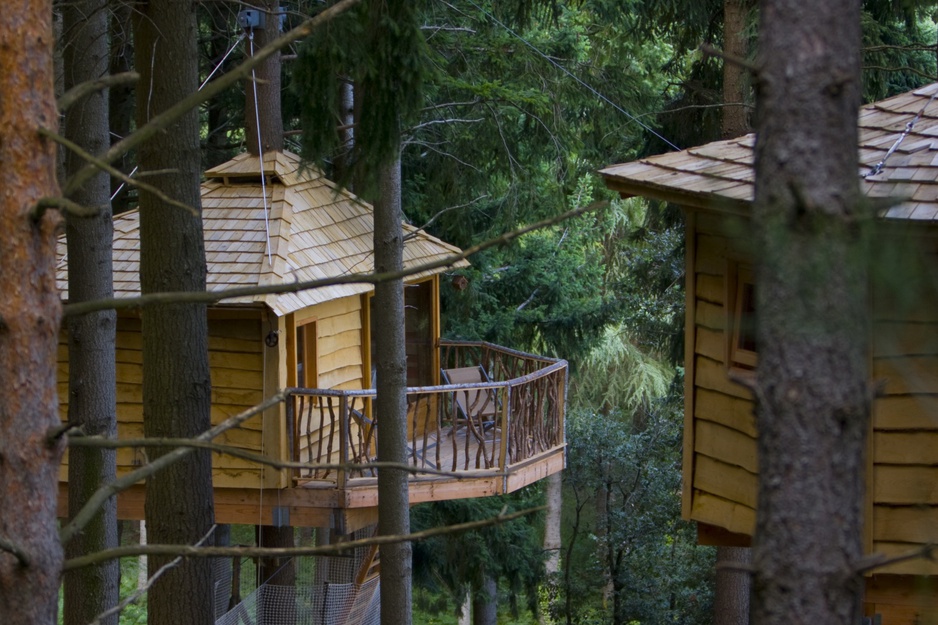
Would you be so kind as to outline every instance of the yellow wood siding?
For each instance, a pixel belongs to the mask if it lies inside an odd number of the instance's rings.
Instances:
[[[874,284],[873,327],[873,378],[880,386],[881,396],[874,401],[874,423],[872,444],[873,478],[872,482],[873,514],[872,538],[874,551],[893,554],[909,551],[925,544],[938,542],[938,295],[933,284],[919,283],[913,288],[899,288],[888,279]],[[938,574],[938,564],[922,559],[891,566],[880,572],[906,574]],[[938,260],[931,255],[930,264],[934,268]]]
[[[254,318],[251,313],[220,317],[209,316],[209,360],[211,368],[212,388],[211,421],[216,424],[263,401],[263,340],[260,317],[259,311]],[[118,436],[122,438],[141,438],[143,434],[142,403],[142,349],[141,320],[133,317],[119,317],[117,325],[117,402]],[[254,463],[224,455],[212,454],[215,487],[259,487],[261,468]],[[262,419],[257,417],[218,438],[216,442],[259,453],[262,449]],[[67,387],[68,371],[66,334],[63,329],[58,352],[58,385],[61,419],[66,420],[68,403]],[[124,474],[145,463],[145,450],[121,449],[117,453],[118,474]],[[67,455],[60,469],[60,481],[67,480]]]
[[[355,390],[364,388],[363,375],[364,351],[362,341],[362,299],[358,296],[351,296],[307,308],[295,314],[295,323],[300,324],[314,320],[317,333],[317,387],[325,389]],[[314,409],[312,416],[301,417],[299,426],[300,434],[297,441],[301,459],[309,461],[321,449],[325,456],[321,460],[333,463],[340,462],[341,429],[337,420],[339,411],[337,405],[333,412]],[[356,423],[351,423],[349,436],[353,438],[358,435]]]
[[[938,290],[933,284],[897,285],[888,279],[873,285],[872,376],[882,394],[874,401],[870,481],[870,545],[874,551],[896,554],[938,541]],[[741,231],[721,217],[701,212],[695,214],[694,296],[693,361],[687,369],[694,380],[692,404],[693,426],[684,433],[690,439],[693,453],[691,463],[685,462],[684,475],[692,483],[688,517],[735,533],[751,534],[754,529],[757,478],[756,431],[750,392],[727,376],[725,330],[727,316],[724,307],[728,264],[743,257],[744,240],[732,235]],[[938,566],[921,559],[892,566],[882,572],[894,574],[938,574]],[[938,266],[938,259],[933,259],[930,266]]]
[[[754,528],[757,472],[755,429],[750,391],[728,379],[726,363],[726,273],[729,260],[738,257],[744,244],[732,235],[741,229],[705,213],[695,213],[695,254],[692,265],[694,286],[693,364],[693,429],[684,435],[691,437],[693,454],[692,467],[685,462],[684,474],[692,483],[689,518],[738,533],[750,534]]]

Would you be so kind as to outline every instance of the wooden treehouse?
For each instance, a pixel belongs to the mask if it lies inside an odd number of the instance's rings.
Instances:
[[[883,386],[874,402],[867,470],[866,551],[894,555],[938,542],[938,101],[934,101],[938,83],[925,88],[862,107],[860,112],[859,179],[863,191],[871,198],[898,198],[898,202],[881,211],[870,303],[872,315],[870,362],[874,381]],[[753,194],[753,135],[608,167],[601,172],[608,186],[625,197],[638,196],[682,205],[686,216],[685,418],[683,468],[683,516],[698,523],[699,541],[709,545],[747,546],[754,529],[757,488],[757,435],[749,390],[731,381],[729,373],[752,371],[759,356],[748,317],[754,312],[752,262],[759,252],[751,248],[749,212]],[[866,579],[865,612],[881,615],[883,625],[909,625],[938,618],[938,560],[912,559],[877,571]],[[917,115],[921,116],[900,143],[902,134]]]
[[[213,454],[215,514],[219,523],[332,527],[344,534],[376,522],[377,482],[375,470],[364,466],[376,457],[376,431],[382,420],[374,410],[371,326],[371,284],[339,284],[306,291],[228,300],[209,309],[209,343],[212,384],[212,421],[215,425],[285,390],[285,400],[215,441],[281,461],[308,463],[304,468],[276,468],[226,454]],[[441,341],[439,307],[442,267],[413,275],[405,286],[408,371],[408,421],[409,463],[429,471],[411,476],[411,503],[508,493],[563,469],[564,463],[564,419],[567,362],[517,352],[490,344]],[[201,191],[209,290],[307,281],[372,271],[373,208],[334,185],[290,153],[273,152],[264,156],[266,207],[262,192],[260,158],[245,154],[206,172]],[[142,390],[141,321],[138,314],[120,313],[117,328],[117,411],[120,438],[142,437]],[[139,216],[134,211],[115,217],[114,265],[116,297],[139,296]],[[460,250],[405,224],[405,267],[412,268],[450,256]],[[118,514],[123,519],[143,519],[144,484],[119,495]],[[59,394],[63,419],[67,405],[67,349],[64,335],[59,352]],[[144,450],[124,449],[118,452],[118,475],[145,463]],[[65,241],[60,244],[59,287],[67,300]],[[67,456],[60,474],[60,510],[66,510]]]

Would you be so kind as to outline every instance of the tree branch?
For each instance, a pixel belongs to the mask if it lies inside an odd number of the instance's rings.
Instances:
[[[69,523],[60,529],[60,540],[64,545],[87,525],[107,499],[128,488],[194,451],[195,447],[178,448],[98,489]],[[281,391],[256,406],[230,418],[195,437],[195,441],[208,441],[285,400],[286,394]]]
[[[30,211],[30,217],[34,222],[38,222],[43,216],[48,209],[57,209],[74,216],[85,218],[92,217],[100,213],[101,209],[97,207],[88,207],[64,197],[47,197],[39,199]]]
[[[759,68],[753,63],[744,58],[728,53],[713,46],[703,42],[698,48],[703,54],[721,59],[728,63],[742,68],[754,75],[759,75]]]
[[[0,551],[4,551],[9,553],[16,557],[22,567],[26,567],[30,565],[30,560],[26,553],[14,544],[1,536],[0,538]]]
[[[464,473],[441,470],[429,467],[419,467],[406,463],[378,461],[363,463],[322,463],[291,461],[283,461],[235,447],[204,440],[185,438],[114,439],[97,436],[77,436],[73,435],[68,438],[69,447],[86,447],[110,449],[159,447],[190,447],[194,449],[205,449],[221,454],[239,458],[280,469],[358,470],[379,468],[391,468],[409,472],[430,474],[461,479],[471,477]]]
[[[282,557],[331,555],[362,547],[391,544],[407,541],[416,541],[447,534],[473,530],[508,522],[547,509],[541,506],[507,514],[503,512],[496,516],[486,519],[430,529],[403,535],[380,536],[328,545],[307,547],[268,548],[260,547],[200,547],[185,545],[130,545],[102,551],[68,560],[63,564],[63,572],[96,564],[110,559],[146,555],[173,555],[190,558],[195,557],[207,558],[228,557]]]
[[[160,567],[154,574],[147,579],[146,583],[122,601],[116,606],[98,615],[89,625],[99,625],[101,621],[112,615],[121,613],[128,605],[136,602],[142,595],[146,593],[161,576],[173,568],[179,565],[183,559],[181,555]],[[214,532],[218,525],[212,525],[208,532],[194,545],[197,547],[201,546]]]
[[[171,198],[157,188],[138,179],[135,179],[84,150],[79,145],[56,133],[41,127],[38,132],[43,136],[50,138],[73,152],[96,167],[127,184],[148,192],[159,198],[162,202],[185,210],[194,216],[198,215],[197,211],[191,206]],[[37,218],[36,213],[40,204],[34,210],[33,217]],[[88,214],[78,214],[83,217],[94,216]],[[147,175],[142,171],[139,176]],[[41,216],[41,210],[37,216]],[[98,214],[96,209],[94,214]]]
[[[872,554],[862,558],[856,562],[851,571],[858,574],[865,573],[891,565],[913,560],[920,559],[935,560],[935,552],[938,551],[938,544],[927,544],[919,548],[913,549],[894,556],[888,556],[884,554]]]
[[[139,73],[131,71],[117,74],[110,75],[91,81],[87,81],[77,85],[61,96],[56,103],[60,113],[63,113],[74,104],[94,92],[114,86],[133,83],[140,79]]]
[[[435,269],[450,267],[472,255],[493,247],[505,245],[526,234],[599,209],[608,205],[608,201],[597,201],[590,204],[509,232],[469,248],[457,254],[400,271],[377,274],[371,273],[350,274],[336,277],[288,284],[241,287],[208,292],[169,292],[155,293],[129,298],[115,298],[69,304],[62,308],[65,317],[106,310],[124,310],[140,308],[146,306],[173,303],[190,303],[215,304],[226,299],[273,294],[294,293],[306,290],[342,284],[376,284],[384,281],[401,279]]]
[[[123,155],[145,142],[160,131],[164,130],[177,121],[190,110],[211,99],[249,75],[251,71],[283,47],[303,37],[310,35],[321,26],[358,3],[362,0],[341,0],[256,51],[254,55],[203,88],[185,98],[172,107],[154,117],[136,131],[112,146],[100,157],[103,162],[112,163]],[[68,196],[95,174],[98,168],[89,163],[65,183],[63,194]]]

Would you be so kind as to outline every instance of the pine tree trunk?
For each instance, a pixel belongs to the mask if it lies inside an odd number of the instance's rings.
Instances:
[[[476,589],[472,602],[472,621],[473,625],[496,625],[497,621],[497,584],[495,579],[485,574],[482,581],[480,589]]]
[[[560,572],[561,531],[562,509],[562,476],[559,472],[547,477],[546,484],[546,499],[547,511],[545,517],[544,542],[546,583],[548,609],[540,615],[540,622],[545,623],[550,619],[549,614],[556,612],[552,607],[559,598]]]
[[[150,193],[140,193],[141,289],[144,294],[163,291],[205,291],[206,273],[199,190],[200,160],[198,110],[194,110],[144,145],[138,156],[141,175],[165,194],[193,208],[194,213],[168,205]],[[144,432],[147,437],[193,437],[210,427],[210,381],[207,350],[207,322],[205,305],[170,304],[142,310],[144,376],[143,381]],[[135,15],[135,56],[141,76],[137,93],[137,127],[197,89],[198,38],[194,5],[189,0],[152,0],[138,6]],[[148,479],[145,511],[150,544],[194,544],[207,534],[213,522],[211,460],[208,452],[196,451]],[[203,624],[213,621],[212,561],[198,558],[184,561],[155,582],[148,595],[148,622],[152,625]],[[148,563],[151,574],[165,564],[168,558],[151,556]],[[151,450],[151,457],[160,455],[160,450]]]
[[[109,0],[111,41],[110,46],[110,71],[112,75],[131,71],[134,66],[132,28],[132,5],[126,0]],[[130,134],[135,112],[135,84],[124,84],[112,87],[109,91],[109,122],[112,144]],[[111,206],[113,214],[120,214],[128,209],[129,188],[117,178],[112,178],[111,183],[111,193],[120,192],[115,195]],[[112,164],[125,173],[130,175],[132,167],[129,155],[125,155]]]
[[[266,153],[270,151],[283,151],[283,126],[281,106],[281,70],[280,51],[269,57],[256,68],[254,80],[249,79],[245,88],[246,99],[245,114],[245,135],[248,151],[252,154]],[[280,4],[280,0],[260,0],[253,5],[266,12],[265,28],[253,30],[253,42],[247,42],[249,49],[257,50],[280,35],[279,18],[276,11]]]
[[[376,284],[373,305],[375,348],[374,360],[377,372],[376,402],[378,457],[379,461],[407,463],[406,378],[406,359],[404,329],[404,296],[402,279]],[[400,271],[402,267],[403,239],[402,225],[400,163],[399,159],[380,168],[378,199],[374,205],[374,234],[375,268],[378,273]],[[409,541],[381,546],[381,623],[411,624],[411,606],[412,550]],[[379,535],[401,535],[409,533],[408,472],[383,468],[378,475],[379,513]]]
[[[862,212],[857,171],[857,113],[860,102],[860,0],[767,0],[762,4],[754,218],[759,256],[757,260],[757,334],[759,357],[756,382],[759,471],[757,522],[753,551],[753,622],[762,625],[798,623],[858,624],[863,579],[850,568],[862,554],[862,537],[866,436],[870,420],[868,287],[867,254],[863,241],[872,216]]]
[[[52,6],[48,0],[7,0],[0,14],[0,156],[3,174],[0,178],[0,294],[0,386],[3,390],[0,421],[0,541],[0,619],[6,625],[55,625],[62,558],[56,519],[58,472],[64,441],[47,439],[49,431],[60,426],[56,394],[56,356],[60,317],[60,302],[55,280],[57,213],[48,210],[38,222],[30,214],[39,198],[57,195],[55,143],[40,136],[39,128],[55,130],[59,122],[54,99]]]
[[[746,106],[749,90],[747,69],[740,64],[724,59],[723,64],[723,87],[722,138],[726,139],[738,137],[747,134],[750,130],[748,110]],[[743,59],[748,57],[747,21],[751,0],[723,0],[724,26],[724,50],[728,56]]]
[[[116,312],[108,310],[68,319],[69,368],[68,415],[70,425],[79,426],[87,436],[116,437],[116,373],[115,358]],[[102,172],[91,179],[70,198],[83,206],[98,207],[101,213],[91,218],[68,218],[66,224],[70,302],[88,301],[113,297],[112,260],[112,229],[109,176]],[[63,5],[64,85],[66,89],[108,74],[109,61],[107,0],[77,0]],[[85,625],[118,602],[119,584],[119,561],[113,560],[95,566],[74,570],[64,576],[64,624]],[[78,447],[70,450],[68,468],[69,513],[74,515],[101,486],[116,478],[116,451]],[[101,154],[109,147],[108,94],[107,90],[95,92],[66,111],[64,135],[91,154]],[[88,525],[65,546],[68,558],[117,547],[116,499],[111,497]],[[66,171],[72,175],[87,163],[71,151],[66,154]],[[101,623],[116,624],[118,615],[114,614]]]
[[[714,594],[714,625],[748,625],[749,621],[750,594],[751,588],[749,573],[746,569],[751,561],[750,548],[734,547],[718,547],[717,552],[717,567]]]

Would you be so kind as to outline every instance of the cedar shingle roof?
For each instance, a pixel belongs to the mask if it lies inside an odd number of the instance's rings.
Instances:
[[[259,157],[243,154],[207,172],[201,191],[206,256],[208,272],[207,285],[209,291],[241,286],[292,283],[373,271],[373,210],[371,206],[336,186],[313,168],[303,167],[296,155],[285,152],[264,154],[264,168],[269,211],[266,220],[261,188]],[[136,210],[114,217],[114,288],[116,297],[139,296],[139,214]],[[319,303],[372,290],[369,284],[345,284],[293,293],[226,300],[228,304],[264,302],[280,316]],[[459,249],[404,223],[405,244],[404,266],[410,268],[458,253]],[[59,241],[58,283],[63,299],[67,299],[67,272],[64,236]],[[415,275],[414,279],[442,272],[443,268]],[[468,265],[462,260],[457,266]]]
[[[938,96],[938,82],[926,87],[862,107],[859,114],[859,174],[863,191],[870,197],[895,197],[904,200],[885,211],[882,216],[889,219],[914,220],[938,220]],[[646,197],[677,203],[691,207],[745,212],[754,197],[753,150],[756,135],[751,134],[737,139],[713,142],[700,147],[655,156],[628,163],[610,166],[600,171],[609,187],[625,195]],[[918,113],[922,115],[877,175],[867,175],[883,159]]]

